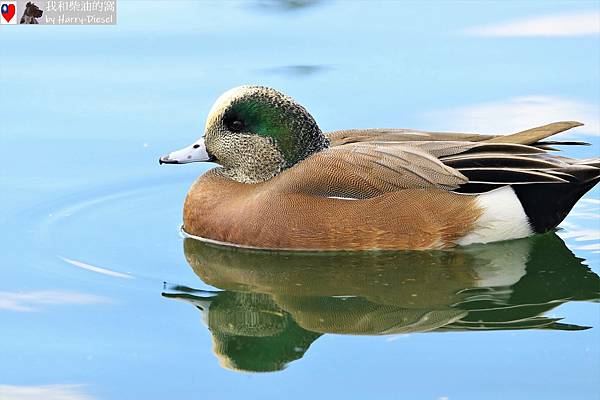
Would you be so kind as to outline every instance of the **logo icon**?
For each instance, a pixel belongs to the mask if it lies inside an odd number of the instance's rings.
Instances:
[[[43,12],[35,3],[29,2],[26,4],[26,8],[20,21],[20,24],[39,24],[37,19],[43,16]]]
[[[16,2],[12,1],[2,1],[0,4],[0,24],[17,24],[16,9]]]

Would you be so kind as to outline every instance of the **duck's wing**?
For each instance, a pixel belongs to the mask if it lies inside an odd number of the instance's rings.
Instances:
[[[583,124],[573,121],[564,121],[550,124],[509,135],[499,136],[483,141],[475,143],[464,151],[455,146],[441,152],[436,147],[436,142],[419,142],[414,144],[426,150],[430,149],[443,163],[456,169],[469,178],[469,182],[461,187],[458,191],[475,193],[487,191],[505,185],[524,185],[570,183],[587,187],[588,183],[596,181],[600,174],[600,163],[599,159],[577,160],[551,154],[546,150],[555,150],[548,145],[588,145],[583,142],[559,141],[544,141],[548,137]]]
[[[442,133],[411,131],[399,129],[338,131],[328,135],[333,147],[315,154],[279,175],[275,182],[281,190],[306,193],[330,197],[365,198],[409,188],[429,188],[472,193],[480,193],[507,185],[525,185],[553,183],[585,183],[597,180],[600,174],[600,160],[575,160],[552,155],[547,150],[548,144],[584,144],[579,142],[548,142],[543,139],[581,124],[577,122],[558,122],[510,135],[499,136],[458,133]]]
[[[388,144],[384,146],[370,143],[355,143],[329,148],[313,155],[280,174],[273,182],[280,191],[302,193],[327,197],[358,198],[372,197],[388,192],[411,188],[436,188],[446,190],[456,189],[467,182],[467,178],[455,169],[446,165],[433,155],[414,146],[407,146],[399,144]]]
[[[506,143],[547,146],[553,144],[585,144],[581,142],[539,142],[544,139],[551,136],[584,124],[576,121],[561,121],[534,128],[508,135],[469,133],[443,132],[433,132],[408,129],[381,128],[367,129],[355,129],[334,131],[326,134],[332,146],[339,146],[354,143],[364,143],[391,144],[401,142],[443,141],[464,142],[487,142]]]
[[[537,145],[542,140],[575,127],[578,127],[584,125],[580,122],[574,121],[561,121],[534,128],[508,135],[498,135],[486,141],[488,142],[497,143],[509,143],[529,145]],[[555,144],[579,144],[582,142],[552,142]]]
[[[533,186],[539,184],[567,184],[586,185],[598,180],[600,173],[600,159],[579,160],[553,155],[538,147],[517,144],[495,143],[480,143],[470,149],[459,153],[440,156],[440,161],[446,165],[454,168],[468,178],[468,182],[456,190],[460,192],[477,193],[485,192],[505,185],[518,186]]]
[[[385,147],[401,145],[405,147],[415,148],[436,158],[447,166],[451,167],[469,179],[464,183],[456,191],[475,193],[484,192],[505,185],[524,185],[544,183],[567,183],[571,182],[584,183],[598,177],[598,160],[590,160],[578,161],[549,154],[547,150],[554,150],[549,145],[584,145],[588,143],[565,141],[543,141],[550,136],[583,124],[573,121],[564,121],[546,125],[509,135],[486,135],[459,133],[441,133],[391,129],[358,130],[333,132],[329,137],[334,147],[343,147],[355,143]]]
[[[468,182],[464,183],[457,191],[473,193],[485,192],[505,185],[527,185],[547,183],[584,183],[597,178],[600,173],[600,163],[599,159],[577,160],[559,156],[550,153],[542,146],[490,141],[476,142],[450,142],[422,141],[420,142],[405,142],[405,146],[416,147],[439,159],[445,165],[453,168],[468,178]]]
[[[476,142],[493,139],[497,135],[488,135],[473,133],[467,133],[433,132],[409,129],[389,128],[372,128],[368,129],[358,129],[342,130],[325,133],[330,142],[331,146],[338,146],[355,143],[374,143],[381,144],[420,141],[451,141]]]

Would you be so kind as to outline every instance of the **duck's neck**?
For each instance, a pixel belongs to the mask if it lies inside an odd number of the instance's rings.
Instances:
[[[330,146],[330,140],[319,130],[315,134],[311,141],[309,142],[308,146],[304,147],[304,151],[300,155],[295,162],[291,163],[292,164],[288,166],[292,166],[305,159],[318,152],[322,151]]]
[[[218,168],[217,173],[229,179],[233,180],[237,182],[248,184],[255,184],[267,181],[267,180],[271,179],[280,173],[284,169],[274,170],[264,170],[266,171],[258,170],[254,170],[250,171],[245,168]]]
[[[317,136],[298,154],[293,157],[287,157],[280,151],[278,147],[271,142],[270,146],[265,145],[261,146],[259,151],[254,152],[253,156],[244,157],[243,163],[232,166],[219,168],[218,173],[228,178],[241,183],[254,184],[264,182],[273,178],[285,170],[292,167],[308,157],[329,147],[330,143],[328,139],[319,131]]]

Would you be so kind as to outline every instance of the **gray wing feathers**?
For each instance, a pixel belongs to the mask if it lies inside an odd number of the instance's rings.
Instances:
[[[482,192],[504,185],[520,185],[540,183],[560,183],[598,179],[600,163],[597,159],[582,162],[550,154],[545,148],[548,143],[539,140],[582,124],[568,121],[551,124],[506,136],[463,133],[429,132],[404,129],[357,129],[331,132],[327,135],[331,143],[331,147],[313,155],[280,174],[276,179],[280,190],[330,197],[359,198],[373,197],[389,192],[412,188],[433,188],[450,191],[473,192]],[[564,142],[550,142],[559,145]]]
[[[325,134],[330,141],[332,147],[354,143],[369,142],[385,142],[387,143],[413,141],[450,141],[475,142],[493,139],[495,135],[486,135],[466,133],[431,132],[408,129],[384,128],[373,128],[369,129],[356,129],[335,131]]]
[[[399,186],[405,188],[418,188],[435,187],[449,190],[457,187],[461,184],[466,183],[467,179],[460,172],[446,165],[434,156],[415,147],[399,145],[388,146],[368,145],[363,144],[347,146],[356,158],[361,158],[369,161],[396,174]]]

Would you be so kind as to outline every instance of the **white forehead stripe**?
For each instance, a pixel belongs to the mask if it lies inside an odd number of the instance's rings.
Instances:
[[[267,96],[279,99],[280,101],[284,101],[301,108],[291,97],[272,89],[266,87],[250,85],[243,85],[228,90],[218,97],[210,109],[207,119],[205,129],[213,125],[218,123],[226,109],[231,105],[231,103],[245,96],[251,96],[257,93],[263,92]]]
[[[245,85],[233,88],[225,92],[219,96],[212,106],[209,112],[206,123],[206,129],[220,119],[226,108],[236,99],[241,97],[253,88],[252,86]]]
[[[218,112],[223,109],[228,105],[236,98],[240,97],[243,93],[248,91],[252,87],[245,85],[243,86],[239,86],[228,90],[219,96],[211,108],[209,112],[209,118],[213,114]]]

